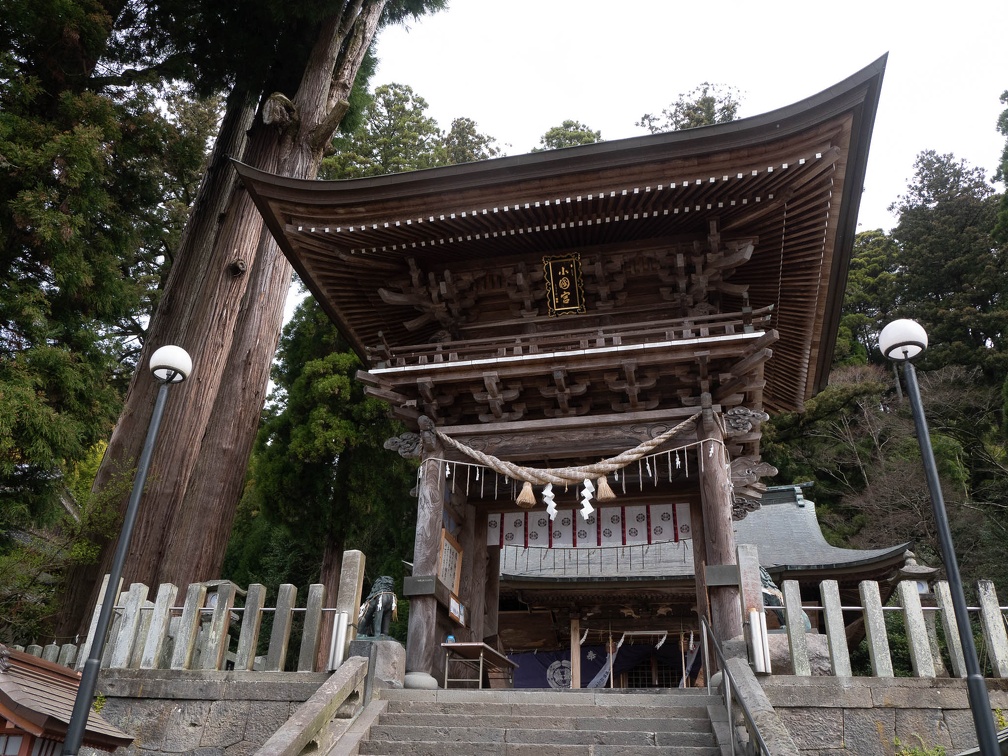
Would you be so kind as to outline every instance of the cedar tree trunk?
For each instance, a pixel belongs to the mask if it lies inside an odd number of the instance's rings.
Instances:
[[[193,357],[192,377],[171,390],[123,575],[126,584],[141,581],[153,589],[163,581],[182,586],[218,576],[266,391],[271,362],[278,342],[291,271],[227,159],[230,154],[262,170],[297,178],[315,178],[324,150],[347,109],[347,98],[367,49],[376,32],[387,0],[356,0],[324,20],[294,99],[275,93],[262,100],[249,129],[250,100],[233,92],[213,158],[143,348],[139,366],[94,485],[97,492],[121,473],[132,474],[143,445],[157,387],[146,366],[152,351],[166,344],[178,344]],[[102,575],[108,571],[115,548],[115,537],[105,543],[98,563],[75,571],[68,581],[60,627],[63,636],[86,629]],[[127,499],[123,496],[118,509],[124,513]]]

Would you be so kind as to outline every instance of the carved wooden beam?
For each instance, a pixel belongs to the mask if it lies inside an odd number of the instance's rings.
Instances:
[[[640,380],[637,376],[638,363],[633,360],[626,360],[621,363],[625,380],[619,380],[617,373],[604,373],[604,380],[611,391],[627,394],[627,402],[612,401],[612,408],[617,411],[649,409],[653,409],[658,406],[661,397],[654,397],[643,402],[639,399],[641,391],[653,388],[657,383],[659,372],[655,370],[644,371]]]
[[[539,310],[538,302],[545,294],[545,289],[539,290],[533,288],[532,280],[526,264],[522,261],[516,268],[509,272],[508,279],[509,288],[507,292],[508,298],[519,306],[515,310],[515,315],[526,316],[532,316],[538,314]],[[542,279],[541,272],[538,278]]]
[[[478,403],[487,405],[491,412],[479,414],[479,418],[482,422],[505,421],[519,420],[524,414],[525,408],[524,404],[514,404],[510,412],[505,412],[505,403],[512,403],[521,394],[521,386],[502,389],[498,373],[488,373],[483,376],[483,381],[486,391],[479,391],[473,392],[473,397]]]
[[[571,406],[570,398],[585,394],[589,386],[588,382],[582,383],[568,383],[568,372],[564,369],[556,369],[552,371],[554,386],[542,386],[538,389],[544,398],[554,398],[557,402],[558,408],[544,408],[544,414],[551,417],[584,414],[590,409],[590,401],[578,406]]]

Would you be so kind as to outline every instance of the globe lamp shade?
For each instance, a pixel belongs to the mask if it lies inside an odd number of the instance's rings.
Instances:
[[[911,319],[899,319],[890,323],[883,328],[879,336],[879,347],[884,356],[890,359],[901,361],[911,359],[921,353],[928,345],[927,333],[921,325]]]
[[[172,345],[165,345],[155,351],[150,360],[150,370],[158,381],[176,383],[185,380],[192,371],[192,361],[188,353],[180,347]]]

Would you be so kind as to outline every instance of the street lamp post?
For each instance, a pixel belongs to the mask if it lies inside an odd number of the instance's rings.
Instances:
[[[184,381],[192,371],[192,361],[187,352],[176,346],[163,346],[154,352],[150,361],[150,369],[160,385],[134,482],[111,567],[88,658],[85,663],[64,742],[63,756],[76,756],[81,746],[93,700],[106,636],[112,615],[118,586],[127,554],[138,509],[167,398],[168,386]]]
[[[903,362],[907,394],[909,398],[936,522],[943,562],[950,589],[958,632],[964,656],[968,696],[976,731],[980,755],[985,756],[997,756],[1000,752],[987,688],[980,669],[966,602],[954,548],[914,366],[910,361],[928,346],[926,330],[913,320],[901,319],[889,323],[879,335],[879,348],[887,358]]]

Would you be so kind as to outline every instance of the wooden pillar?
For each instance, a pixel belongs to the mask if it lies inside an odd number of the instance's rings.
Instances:
[[[736,547],[732,516],[732,488],[729,475],[727,457],[723,441],[723,432],[718,418],[707,410],[700,434],[702,441],[699,450],[700,483],[707,565],[736,565]],[[738,587],[718,586],[708,590],[710,604],[711,624],[716,636],[720,642],[742,635],[742,620]]]
[[[571,670],[571,689],[577,689],[581,688],[581,667],[580,662],[581,658],[580,647],[580,622],[578,614],[573,614],[570,619]]]
[[[433,431],[433,423],[423,416],[420,420],[422,449],[413,567],[413,578],[433,577],[436,583],[443,517],[444,495],[444,476],[443,449]],[[410,597],[406,658],[407,687],[438,687],[432,673],[441,652],[437,636],[437,603],[434,595],[416,595]]]
[[[483,641],[496,648],[498,637],[500,564],[501,549],[496,547],[488,547],[487,551],[484,602],[485,613],[483,631]]]
[[[468,506],[462,542],[463,552],[462,574],[460,588],[460,599],[467,611],[467,638],[473,642],[482,642],[484,637],[484,626],[486,603],[487,561],[488,554],[487,541],[487,519],[484,513]]]
[[[696,587],[696,610],[698,617],[706,617],[710,622],[710,617],[705,576],[705,567],[707,563],[703,508],[700,498],[693,498],[690,503],[691,539]]]

